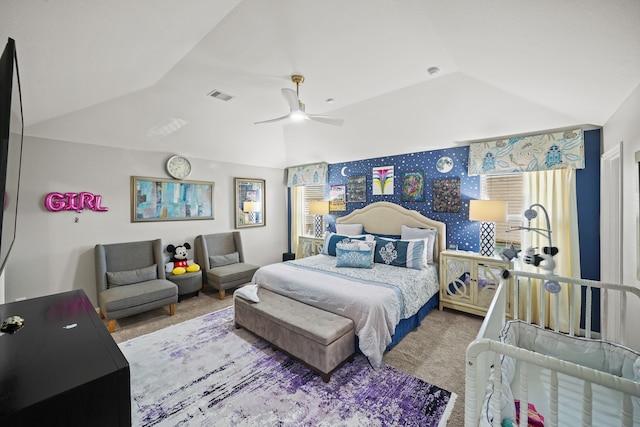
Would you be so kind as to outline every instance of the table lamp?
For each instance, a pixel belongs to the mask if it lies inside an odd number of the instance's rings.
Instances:
[[[324,228],[323,223],[324,215],[329,214],[329,201],[310,201],[309,206],[309,214],[315,215],[315,237],[322,237]]]
[[[481,221],[480,230],[480,254],[486,256],[493,256],[495,248],[495,222],[502,222],[506,221],[506,211],[507,201],[485,200],[471,200],[469,208],[469,220]]]

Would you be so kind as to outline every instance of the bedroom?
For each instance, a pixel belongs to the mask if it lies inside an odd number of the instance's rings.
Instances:
[[[278,261],[287,248],[286,201],[283,170],[287,166],[318,161],[336,163],[456,147],[462,142],[587,124],[602,128],[603,153],[622,145],[621,230],[636,230],[637,166],[632,155],[640,149],[640,101],[637,2],[565,2],[559,11],[549,4],[536,11],[528,2],[521,3],[527,16],[509,2],[493,2],[486,12],[459,1],[445,8],[432,2],[409,2],[413,7],[423,3],[433,9],[417,9],[407,39],[383,15],[394,2],[380,2],[381,10],[370,15],[373,28],[360,27],[362,37],[380,45],[367,50],[368,58],[356,72],[336,64],[349,60],[348,51],[331,51],[339,42],[338,29],[327,30],[328,22],[343,23],[367,7],[356,1],[343,14],[329,15],[312,29],[307,9],[290,2],[279,2],[262,22],[249,21],[258,30],[274,29],[281,39],[294,40],[289,47],[298,58],[287,58],[282,47],[274,57],[282,62],[278,69],[243,86],[216,87],[237,70],[228,68],[201,78],[190,65],[206,61],[202,52],[187,55],[199,41],[219,36],[258,46],[258,59],[266,61],[265,47],[246,28],[233,38],[234,16],[246,16],[256,1],[225,2],[225,10],[205,9],[211,18],[198,20],[198,7],[212,7],[200,2],[178,10],[168,1],[149,12],[128,10],[129,5],[76,9],[73,4],[58,11],[52,2],[0,5],[2,40],[15,36],[24,77],[26,128],[24,175],[17,239],[0,297],[7,301],[75,289],[94,293],[92,248],[96,242],[135,240],[159,235],[167,242],[190,241],[206,227],[207,231],[225,231],[233,226],[232,202],[233,176],[267,179],[268,226],[243,232],[256,246],[249,255],[258,265]],[[195,170],[190,178],[216,181],[216,220],[175,224],[131,224],[129,176],[165,176],[163,162],[172,152],[190,157]],[[292,86],[283,76],[300,71],[308,76],[300,90],[310,112],[323,111],[348,120],[343,128],[255,125],[251,123],[286,113],[279,89]],[[41,200],[50,191],[86,191],[102,195],[109,212],[53,213],[44,211]],[[601,240],[601,254],[609,254],[614,247],[623,248],[616,281],[638,285],[636,234],[625,232]],[[505,58],[523,63],[546,63],[548,53],[555,61],[574,51],[577,58],[569,76],[539,65],[530,71],[545,72],[538,81],[519,67],[514,75],[506,72]],[[415,59],[415,74],[389,67],[423,47],[418,42],[434,32],[448,41],[437,46],[438,64],[427,58]],[[213,66],[256,52],[212,44],[220,54]],[[569,87],[577,110],[569,110],[562,97],[548,104],[544,84],[561,94]],[[192,124],[162,138],[158,136],[172,118],[180,118],[188,114]],[[355,91],[347,103],[331,93],[332,88],[372,89],[367,96]],[[239,96],[227,104],[202,96],[215,88]],[[189,86],[186,102],[174,93],[183,86],[182,66],[198,86]],[[559,36],[539,35],[562,22],[574,22]],[[183,21],[192,20],[193,34],[170,20],[177,12]],[[517,38],[518,19],[524,19],[532,30]],[[442,74],[428,81],[427,67],[442,66]],[[275,13],[294,16],[288,27],[280,25]],[[500,31],[485,33],[482,28],[502,28],[512,35],[505,39]],[[602,191],[601,206],[608,207],[611,192]],[[191,37],[176,48],[179,31]],[[453,28],[468,28],[468,35],[450,34]],[[598,114],[584,111],[585,105],[602,107]],[[244,78],[260,72],[260,68],[246,68]],[[604,189],[616,188],[614,180],[600,182]],[[426,36],[415,22],[429,22]],[[334,96],[337,102],[326,108],[324,98]],[[477,43],[464,48],[470,32]],[[517,77],[523,83],[517,91],[511,87]],[[601,223],[607,223],[608,209],[602,209]],[[478,50],[490,59],[478,63]],[[313,44],[309,32],[325,43]],[[318,65],[313,56],[331,63]],[[376,28],[389,28],[388,33],[375,32]],[[386,69],[390,78],[376,75]],[[406,51],[398,49],[412,39]],[[327,75],[313,69],[323,66]],[[543,88],[526,85],[537,81]],[[468,15],[457,12],[467,6]]]

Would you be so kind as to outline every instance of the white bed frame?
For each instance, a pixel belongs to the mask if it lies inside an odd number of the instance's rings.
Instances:
[[[429,218],[416,211],[407,209],[399,205],[388,202],[377,202],[368,205],[361,209],[357,209],[345,216],[337,218],[336,222],[339,224],[363,224],[364,228],[367,232],[378,234],[397,235],[401,235],[401,225],[412,227],[427,228],[435,229],[437,233],[436,241],[434,251],[434,262],[438,264],[439,258],[439,253],[446,249],[446,224]]]
[[[558,387],[557,374],[561,373],[584,380],[582,401],[575,404],[581,406],[581,421],[576,420],[574,425],[591,426],[592,407],[591,384],[597,384],[609,389],[622,392],[625,396],[619,404],[620,426],[633,426],[633,408],[631,396],[640,396],[640,383],[504,343],[497,339],[507,319],[507,287],[509,282],[502,279],[476,339],[468,346],[466,356],[465,404],[465,427],[479,426],[482,408],[491,372],[490,366],[501,367],[501,355],[511,356],[516,359],[520,367],[516,372],[520,381],[519,396],[521,402],[520,425],[526,426],[529,388],[537,379],[527,375],[527,370],[521,367],[532,364],[551,370],[551,386],[548,392],[550,413],[545,415],[545,426],[558,426],[558,394],[562,387]],[[621,298],[622,307],[626,307],[626,298],[640,297],[640,289],[635,287],[526,272],[511,271],[510,276],[515,278],[514,283],[518,284],[513,290],[514,318],[531,323],[531,298],[538,298],[540,309],[541,319],[545,319],[545,311],[550,309],[546,303],[542,303],[545,290],[540,286],[540,295],[533,295],[532,282],[537,279],[544,281],[552,278],[563,287],[570,285],[571,292],[580,292],[582,288],[586,288],[586,307],[592,307],[591,289],[601,289],[601,330],[606,330],[606,320],[618,315],[622,326],[619,335],[611,338],[607,341],[624,345],[624,328],[634,326],[625,324],[626,312],[606,314],[607,298]],[[494,396],[490,410],[494,414],[500,414],[500,398],[502,390],[501,375],[494,375]],[[586,331],[575,332],[572,321],[569,335],[591,338],[598,334],[590,330],[592,314],[588,309],[585,314]],[[525,301],[525,313],[519,313],[517,300]],[[580,312],[571,305],[570,316],[580,316]],[[500,426],[500,415],[493,417],[493,426]]]

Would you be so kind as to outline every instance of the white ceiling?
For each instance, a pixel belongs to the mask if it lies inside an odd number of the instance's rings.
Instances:
[[[163,151],[222,161],[278,167],[322,160],[336,162],[448,147],[474,140],[581,125],[602,126],[640,83],[640,2],[636,0],[294,0],[109,0],[20,1],[4,0],[0,3],[0,40],[16,39],[21,74],[27,135],[140,150]],[[343,128],[309,122],[294,124],[283,122],[257,125],[253,122],[283,116],[289,110],[279,91],[284,87],[295,88],[289,77],[296,72],[306,77],[299,94],[309,113],[324,113],[345,119]],[[215,88],[235,98],[225,102],[206,96]],[[441,73],[431,76],[426,70],[436,65]]]

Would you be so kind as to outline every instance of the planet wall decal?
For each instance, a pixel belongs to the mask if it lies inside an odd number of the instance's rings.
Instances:
[[[444,173],[450,172],[452,170],[453,166],[453,161],[450,157],[444,156],[438,159],[436,163],[436,168],[439,172]]]

